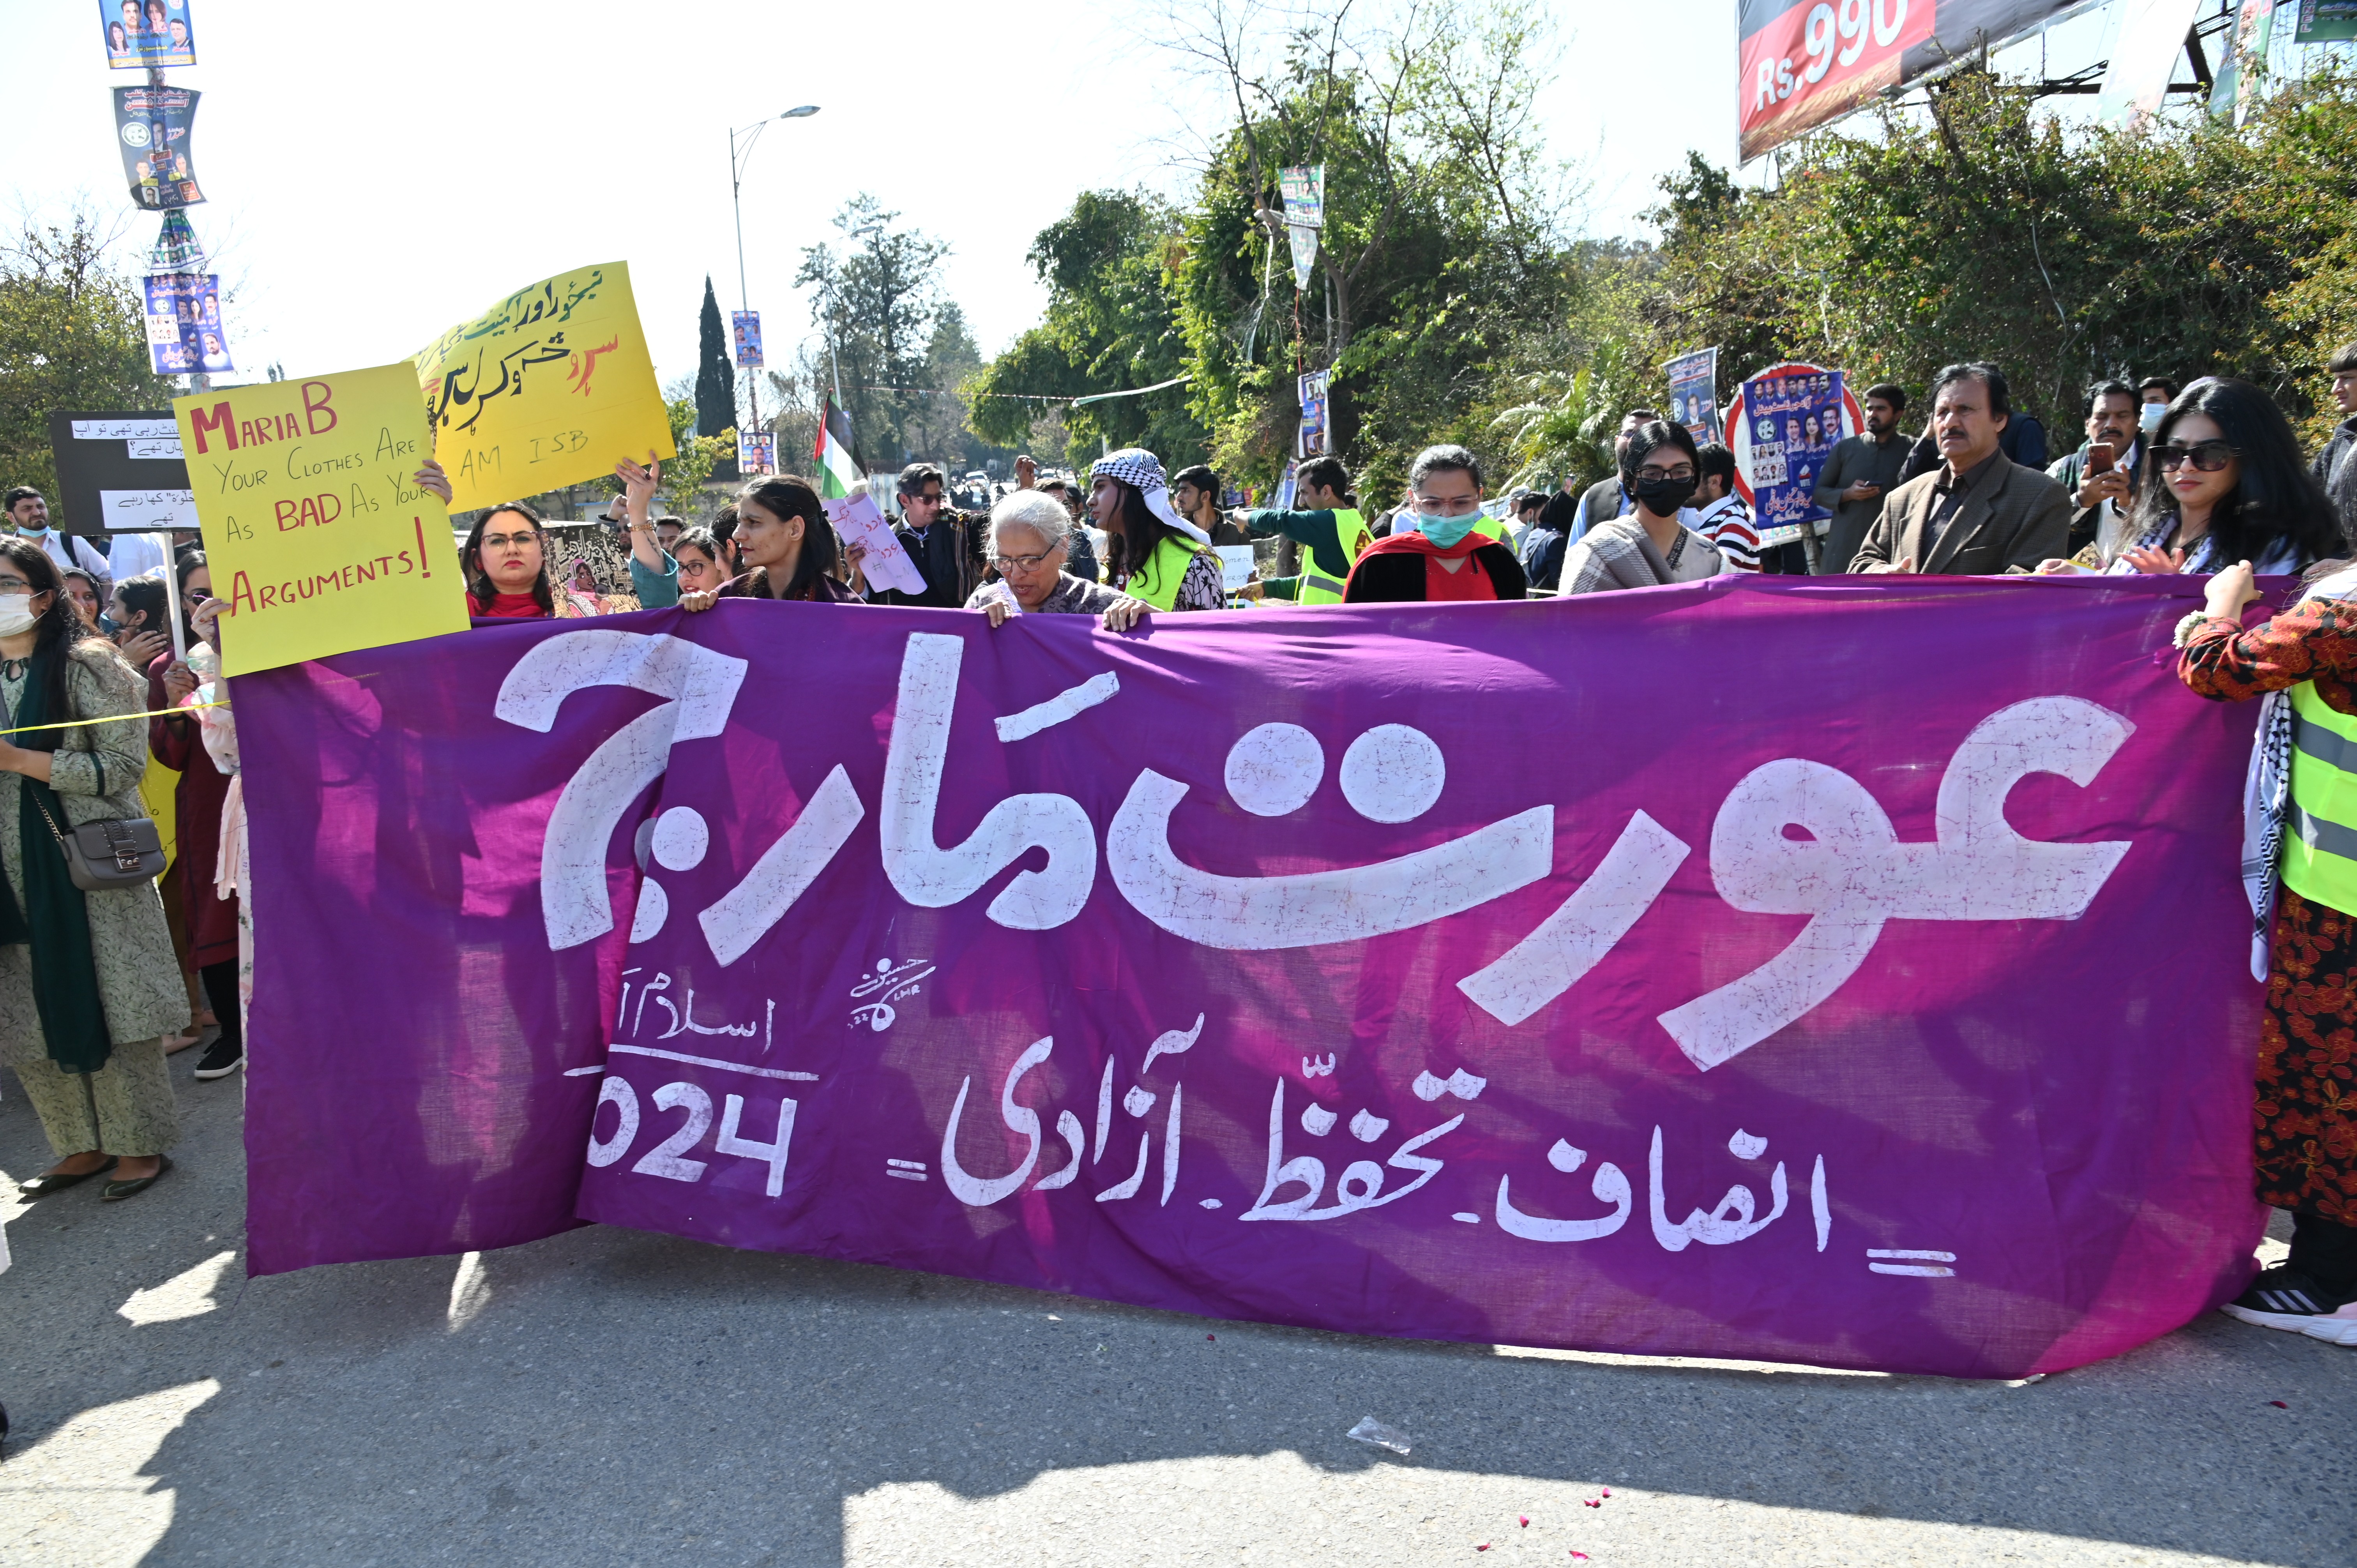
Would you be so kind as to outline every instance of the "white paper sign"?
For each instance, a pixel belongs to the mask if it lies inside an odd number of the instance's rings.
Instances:
[[[859,565],[871,588],[890,589],[921,595],[928,586],[920,570],[915,566],[870,494],[864,490],[851,497],[823,501],[827,517],[846,547],[861,545],[866,552]]]
[[[159,418],[95,419],[75,419],[70,422],[71,438],[78,441],[118,439],[134,440],[169,441],[175,448],[173,456],[178,456],[178,429],[173,417]]]
[[[1232,593],[1239,590],[1251,580],[1254,564],[1254,551],[1251,544],[1213,546],[1223,565],[1223,591]]]
[[[103,526],[110,532],[198,531],[199,526],[192,490],[128,490],[101,489],[100,496]]]

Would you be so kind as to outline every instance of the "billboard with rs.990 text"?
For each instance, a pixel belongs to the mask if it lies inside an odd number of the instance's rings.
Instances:
[[[1996,46],[2080,7],[2084,0],[1742,0],[1739,15],[1738,114],[1741,160],[1749,161],[1808,131],[1850,112],[1886,90],[1905,86],[1985,46]]]

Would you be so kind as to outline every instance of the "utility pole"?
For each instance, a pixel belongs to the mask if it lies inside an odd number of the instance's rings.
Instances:
[[[732,184],[732,198],[740,281],[740,314],[750,315],[748,283],[742,241],[741,199],[741,175],[759,135],[770,120],[765,120],[748,127],[732,129],[729,134]],[[758,367],[744,367],[750,429],[760,429]],[[819,106],[806,103],[774,115],[773,120],[805,119],[819,113]],[[741,155],[738,146],[739,135],[745,138]]]

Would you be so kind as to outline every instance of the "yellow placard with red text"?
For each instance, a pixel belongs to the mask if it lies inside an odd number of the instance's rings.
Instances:
[[[413,479],[427,448],[425,413],[412,365],[403,364],[203,392],[174,400],[174,409],[216,595],[227,604],[219,624],[223,671],[233,676],[329,655],[468,628],[468,610],[446,508]]]
[[[617,262],[576,269],[512,293],[477,318],[449,329],[414,358],[417,382],[425,392],[432,426],[431,454],[442,463],[453,487],[452,509],[468,511],[611,474],[619,460],[674,456],[670,423],[631,293],[626,263]]]

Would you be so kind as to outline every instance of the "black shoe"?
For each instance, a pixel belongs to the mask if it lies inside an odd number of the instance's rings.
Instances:
[[[242,1043],[216,1037],[197,1064],[193,1075],[199,1081],[221,1079],[240,1069],[242,1060]]]
[[[113,1169],[117,1162],[111,1157],[104,1164],[87,1172],[69,1174],[49,1174],[38,1176],[19,1185],[18,1195],[20,1201],[30,1201],[68,1188]]]
[[[2326,1290],[2309,1275],[2286,1263],[2264,1270],[2249,1290],[2220,1310],[2242,1321],[2262,1326],[2298,1333],[2340,1346],[2357,1347],[2357,1298]]]
[[[159,1156],[156,1173],[144,1177],[111,1182],[102,1188],[101,1200],[116,1201],[132,1197],[148,1189],[174,1168],[168,1156]]]

